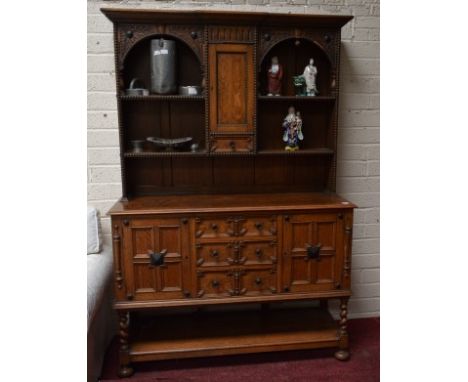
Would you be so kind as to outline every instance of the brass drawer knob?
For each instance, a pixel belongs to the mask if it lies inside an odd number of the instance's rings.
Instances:
[[[217,281],[216,279],[212,281],[212,285],[214,288],[218,288],[220,284],[218,280]]]

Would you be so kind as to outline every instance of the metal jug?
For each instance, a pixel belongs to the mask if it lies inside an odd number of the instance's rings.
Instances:
[[[150,49],[151,59],[150,57],[151,67],[151,92],[159,94],[173,94],[177,91],[176,76],[176,41],[160,38],[151,40]]]

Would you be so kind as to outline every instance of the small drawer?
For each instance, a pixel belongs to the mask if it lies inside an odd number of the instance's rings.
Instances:
[[[218,238],[227,239],[235,237],[235,226],[233,220],[229,218],[214,218],[216,219],[208,218],[195,218],[195,238],[210,239]]]
[[[255,270],[244,269],[241,280],[241,285],[240,289],[242,294],[248,296],[271,294],[277,293],[277,276],[276,269],[272,268],[273,269]]]
[[[208,218],[197,218],[195,221],[195,235],[196,239],[230,239],[246,237],[247,238],[276,238],[277,233],[276,216],[266,217],[246,217],[239,216],[235,217],[230,217],[214,219]]]
[[[231,265],[233,261],[231,257],[233,243],[220,243],[202,244],[198,243],[195,245],[196,255],[196,265],[199,267],[223,267]]]
[[[197,297],[203,298],[227,297],[236,295],[236,280],[232,271],[213,271],[197,270]]]
[[[218,136],[211,139],[210,149],[212,153],[222,153],[249,152],[253,152],[253,139],[251,136],[245,137],[234,137],[230,136],[222,137]]]
[[[250,241],[235,240],[224,243],[211,243],[205,244],[195,243],[196,255],[196,265],[201,268],[210,267],[223,267],[237,265],[271,265],[277,263],[276,250],[277,245],[276,240],[266,241]]]
[[[216,271],[197,270],[197,297],[202,298],[210,298],[236,296],[251,296],[277,293],[277,273],[275,268],[258,269],[239,268],[230,270]]]
[[[241,249],[240,254],[241,265],[272,265],[277,263],[277,243],[275,239],[270,241],[256,241],[240,242]]]

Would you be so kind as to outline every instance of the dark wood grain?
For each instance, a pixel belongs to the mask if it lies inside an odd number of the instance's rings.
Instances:
[[[253,79],[254,73],[253,50],[253,46],[249,44],[210,44],[209,49],[209,69],[210,103],[210,131],[214,133],[230,132],[237,133],[245,133],[254,130],[254,88]]]
[[[282,193],[260,194],[213,194],[199,195],[195,197],[190,195],[177,195],[136,197],[128,201],[118,201],[109,211],[109,215],[156,214],[169,214],[215,212],[262,211],[318,210],[335,209],[353,209],[356,205],[334,194],[303,192],[305,193]]]
[[[101,8],[101,10],[112,22],[149,22],[182,23],[219,24],[243,24],[280,25],[297,26],[298,24],[311,25],[318,27],[328,26],[329,27],[340,28],[352,19],[352,16],[347,15],[301,14],[289,14],[258,12],[215,11],[198,10],[182,11],[184,10],[174,11],[133,9]]]

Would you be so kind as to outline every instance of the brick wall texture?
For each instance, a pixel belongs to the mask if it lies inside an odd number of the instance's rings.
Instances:
[[[87,63],[88,67],[88,118],[87,122],[88,144],[88,203],[97,207],[103,216],[121,194],[117,123],[112,35],[112,25],[99,11],[100,7],[186,9],[211,9],[301,13],[325,13],[352,14],[354,18],[342,31],[341,81],[337,192],[359,206],[355,213],[353,248],[353,294],[349,308],[351,318],[379,315],[379,293],[380,289],[379,274],[379,80],[379,14],[380,8],[379,1],[371,0],[217,0],[213,1],[195,0],[154,1],[88,1]],[[110,240],[110,229],[109,218],[103,217],[103,230],[106,240]]]

